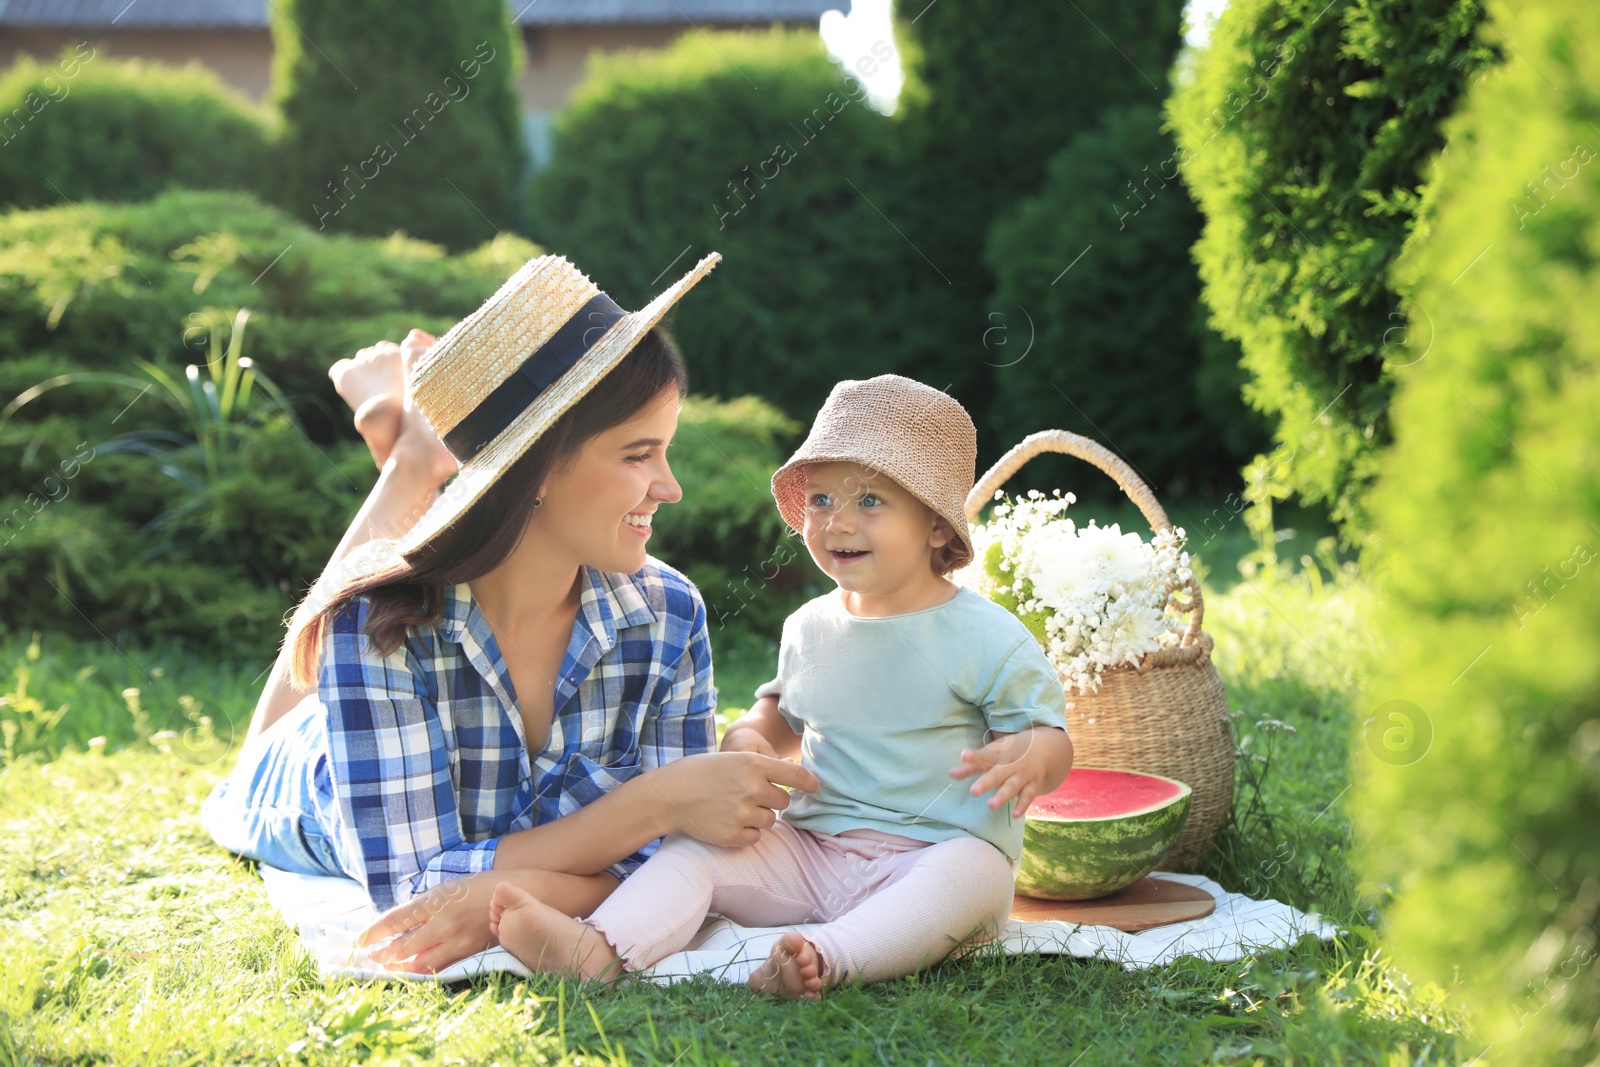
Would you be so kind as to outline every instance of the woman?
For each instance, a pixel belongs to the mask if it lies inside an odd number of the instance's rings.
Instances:
[[[363,944],[400,934],[375,957],[399,970],[432,972],[492,945],[488,905],[496,885],[509,881],[574,917],[588,914],[674,830],[723,846],[750,844],[788,802],[784,784],[815,791],[816,778],[794,763],[752,753],[716,753],[712,672],[704,604],[689,579],[646,554],[651,515],[682,496],[665,457],[686,385],[682,361],[657,322],[721,258],[712,253],[641,312],[626,313],[560,256],[534,259],[438,342],[415,330],[402,346],[378,345],[332,371],[383,470],[377,484],[297,615],[258,705],[235,771],[206,798],[201,817],[219,845],[276,867],[354,877],[384,914],[360,937]]]

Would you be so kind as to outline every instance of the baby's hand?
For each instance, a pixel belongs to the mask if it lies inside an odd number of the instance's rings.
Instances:
[[[950,776],[957,779],[981,775],[971,788],[971,794],[977,796],[996,788],[995,794],[986,803],[993,810],[1015,797],[1012,817],[1022,818],[1033,799],[1060,784],[1066,772],[1061,770],[1060,745],[1066,741],[1065,732],[1052,727],[1035,727],[1016,733],[996,735],[995,739],[978,751],[962,750],[960,765],[950,770]],[[1071,766],[1069,748],[1066,765]]]
[[[772,745],[761,733],[758,729],[747,727],[730,727],[726,732],[719,748],[720,752],[752,752],[776,758],[780,758]]]

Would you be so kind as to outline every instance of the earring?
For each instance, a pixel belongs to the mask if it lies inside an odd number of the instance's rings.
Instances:
[[[535,508],[542,506],[542,497],[536,497],[532,505]]]

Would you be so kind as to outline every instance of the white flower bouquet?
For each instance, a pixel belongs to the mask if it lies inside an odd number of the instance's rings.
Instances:
[[[1118,526],[1078,525],[1063,513],[1077,500],[1072,493],[1048,496],[1034,490],[1014,502],[998,491],[991,523],[972,527],[974,560],[951,578],[1013,611],[1036,635],[1064,684],[1082,693],[1098,692],[1103,671],[1125,664],[1137,665],[1147,653],[1180,644],[1186,622],[1177,593],[1193,581],[1182,527],[1161,530],[1148,543],[1135,533],[1123,533]]]

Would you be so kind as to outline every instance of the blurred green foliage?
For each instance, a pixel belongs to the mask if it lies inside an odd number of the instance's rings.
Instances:
[[[316,477],[318,464],[305,464],[323,452],[310,440],[281,391],[242,354],[248,309],[239,309],[227,329],[210,329],[210,347],[204,373],[193,363],[184,368],[183,380],[144,359],[134,359],[144,378],[125,379],[173,411],[183,429],[130,430],[97,446],[97,455],[134,455],[146,458],[180,490],[173,504],[150,520],[143,529],[157,537],[151,555],[164,556],[179,551],[186,559],[253,575],[267,588],[290,589],[308,572],[314,574],[324,560],[318,558],[332,523],[349,507],[328,507],[330,493],[303,493],[304,499],[322,507],[324,516],[308,516],[276,507],[276,496],[295,492],[294,476],[312,474],[310,488],[325,479]],[[331,468],[352,492],[364,487],[341,471]]]
[[[398,341],[412,325],[439,333],[477,305],[539,248],[507,234],[463,255],[453,256],[437,245],[396,235],[381,240],[324,235],[243,193],[172,191],[143,204],[85,203],[0,216],[0,352],[0,394],[9,397],[53,374],[82,369],[128,369],[131,355],[174,362],[203,359],[211,327],[224,327],[238,307],[251,307],[251,354],[297,404],[309,403],[335,413],[306,413],[318,440],[346,421],[325,371],[334,360],[385,337]],[[59,411],[84,418],[112,398],[108,394]]]
[[[1164,496],[1220,495],[1237,482],[1239,467],[1268,442],[1265,423],[1243,406],[1238,348],[1207,328],[1199,298],[1199,283],[1189,252],[1203,221],[1177,175],[1176,150],[1153,103],[1104,110],[1096,127],[1080,133],[1054,157],[1040,190],[1003,213],[991,230],[986,259],[998,285],[985,346],[994,381],[993,421],[996,425],[1070,430],[1103,442],[1129,461]],[[1040,457],[1018,484],[1076,487],[1085,481],[1081,462]]]
[[[32,484],[16,475],[17,492],[0,494],[0,588],[9,604],[5,626],[100,636],[119,645],[173,639],[246,658],[265,658],[279,638],[278,623],[298,592],[315,578],[374,477],[364,446],[349,442],[312,443],[283,397],[241,354],[245,310],[233,321],[227,350],[219,353],[221,328],[211,330],[213,351],[204,372],[193,363],[176,372],[135,356],[140,375],[93,371],[55,376],[17,398],[3,413],[13,418],[0,433],[27,434],[31,399],[92,386],[122,388],[123,412],[111,408],[70,427],[85,436],[75,453]],[[68,422],[58,417],[43,423],[21,458],[50,452],[46,439]],[[108,433],[141,399],[146,406],[137,419],[146,426],[97,440],[98,425]]]
[[[952,365],[933,386],[954,382],[953,392],[978,416],[979,450],[988,453],[1008,448],[1031,431],[1063,426],[1075,413],[1050,389],[1059,406],[1034,408],[1039,421],[1013,424],[1014,407],[1003,403],[990,414],[990,398],[1004,383],[991,364],[1006,362],[987,347],[999,313],[1013,324],[1019,312],[996,290],[1007,285],[995,272],[990,227],[1050,181],[1051,162],[1112,107],[1159,103],[1169,88],[1166,73],[1179,49],[1180,0],[1076,0],[966,0],[962,3],[933,3],[901,25],[907,41],[906,89],[901,95],[902,176],[897,197],[882,207],[931,265],[909,273],[890,312],[904,332],[900,343],[920,359]],[[1055,278],[1083,248],[1050,249],[1046,278]],[[1119,162],[1132,179],[1149,160],[1130,156]],[[1058,350],[1045,349],[1043,363],[1058,359]]]
[[[0,217],[0,322],[8,357],[0,363],[0,396],[8,400],[44,384],[25,405],[8,407],[0,436],[0,518],[6,522],[0,569],[7,625],[147,641],[173,637],[262,657],[274,648],[284,612],[322,566],[374,478],[373,468],[325,374],[333,359],[416,324],[440,331],[491,293],[535,248],[508,237],[461,257],[412,240],[323,237],[244,194],[175,190],[140,206],[85,203]],[[217,369],[237,311],[253,308],[248,355],[285,389],[285,395],[246,397],[250,412],[214,425],[202,418],[205,396],[184,412],[165,385],[133,370],[136,357],[173,382],[183,382],[186,365]],[[142,437],[144,455],[125,451]]]
[[[1125,183],[1162,158],[1157,105],[1179,44],[1179,4],[1152,6],[967,5],[929,10],[837,67],[822,54],[813,33],[780,30],[686,35],[662,51],[599,57],[557,121],[553,163],[530,182],[525,227],[541,243],[582,263],[626,304],[647,300],[680,265],[714,247],[726,260],[706,294],[675,312],[697,392],[723,396],[758,393],[806,423],[838,380],[894,371],[948,390],[975,414],[984,462],[1031,430],[1083,422],[1068,400],[1039,387],[1038,374],[1100,359],[1147,374],[1097,375],[1095,415],[1122,405],[1121,428],[1161,410],[1167,439],[1078,427],[1165,474],[1208,427],[1208,466],[1189,464],[1178,491],[1214,487],[1265,438],[1238,400],[1237,356],[1203,325],[1188,249],[1200,227],[1192,205],[1155,210],[1137,239],[1118,234],[1117,265],[1140,275],[1125,288],[1147,298],[1133,326],[1095,307],[1100,343],[1085,346],[1069,306],[1093,307],[1106,293],[1094,285],[1048,290],[1048,282],[1103,230]],[[855,71],[897,44],[912,75],[894,117],[873,111]],[[1010,381],[995,346],[995,314],[1006,315],[1013,353],[1026,348],[1024,318],[1036,305],[1048,321],[1032,366]],[[1072,142],[1098,128],[1103,109],[1143,102],[1144,137],[1123,120],[1109,137]],[[1088,196],[1061,222],[1061,197]],[[1100,184],[1092,191],[1072,184],[1086,167]],[[1144,395],[1151,376],[1163,383],[1161,397]],[[1116,45],[1091,31],[1091,22],[1108,29]],[[1209,423],[1184,418],[1203,406]],[[1182,393],[1177,412],[1165,400]]]
[[[89,203],[10,213],[0,225],[0,399],[27,398],[6,408],[0,438],[0,518],[5,523],[0,568],[9,626],[149,642],[166,636],[259,659],[277,645],[282,617],[324,563],[376,474],[325,374],[332,361],[385,337],[398,340],[412,324],[439,332],[471,310],[537,249],[524,240],[505,236],[459,257],[425,241],[322,236],[245,194],[173,190],[143,204]],[[221,371],[236,312],[252,309],[247,354],[284,392],[248,397],[249,417],[205,421],[205,391],[187,410],[153,374],[183,383],[186,366]]]
[[[282,115],[282,134],[275,146],[277,201],[297,219],[316,228],[380,236],[399,230],[459,251],[489,239],[511,223],[523,155],[513,77],[522,60],[520,36],[512,31],[510,10],[502,0],[456,0],[448,5],[422,0],[283,0],[269,5],[273,42],[272,102]]]
[[[1180,47],[1181,0],[1073,0],[966,0],[901,8],[907,79],[898,115],[903,153],[896,196],[882,207],[919,253],[888,315],[901,326],[901,344],[915,360],[939,367],[937,388],[948,382],[970,410],[986,414],[996,379],[987,363],[1001,361],[982,346],[994,311],[1014,315],[1016,309],[996,300],[996,278],[984,255],[992,224],[1045,182],[1052,160],[1078,135],[1098,125],[1104,109],[1138,103],[1157,104],[1169,90],[1168,70]],[[1017,428],[1000,417],[979,419],[981,449],[1008,447],[1025,433],[1058,425],[1058,418]],[[1061,257],[1047,276],[1056,277],[1082,248],[1056,249]],[[1148,160],[1135,157],[1123,161],[1131,179]]]
[[[907,40],[908,84],[902,95],[909,144],[926,171],[923,176],[943,193],[930,203],[970,251],[980,251],[990,220],[1043,183],[1053,157],[1075,137],[1097,126],[1105,109],[1136,103],[1158,103],[1168,90],[1168,69],[1178,51],[1182,4],[1171,0],[1126,5],[1107,0],[1061,5],[1050,0],[973,0],[959,5],[932,5],[899,28]]]
[[[325,372],[335,359],[417,324],[438,333],[475,308],[539,248],[506,234],[463,256],[399,235],[383,239],[323,235],[240,193],[173,191],[141,205],[85,203],[0,216],[0,386],[0,529],[0,581],[9,627],[147,642],[168,637],[265,661],[281,636],[280,621],[322,567],[376,475]],[[718,611],[774,635],[800,581],[793,567],[780,577],[769,560],[782,541],[767,483],[800,427],[755,397],[723,405],[691,397],[673,451],[687,499],[663,512],[663,558],[694,576]],[[733,586],[751,572],[765,575],[754,589]]]
[[[760,394],[807,424],[836,380],[892,370],[930,381],[941,369],[916,363],[898,342],[906,324],[885,312],[914,252],[872,206],[889,174],[886,118],[869,108],[861,82],[845,78],[819,49],[815,34],[775,29],[759,33],[686,34],[663,51],[597,57],[556,124],[552,165],[535,176],[529,190],[528,229],[542,245],[573,259],[626,307],[641,306],[710,249],[725,257],[713,276],[673,312],[673,333],[681,343],[695,393],[723,397]]]
[[[1395,439],[1370,500],[1375,542],[1362,561],[1378,582],[1384,605],[1371,618],[1384,654],[1362,696],[1367,718],[1355,802],[1369,876],[1390,893],[1388,940],[1400,965],[1415,975],[1462,982],[1496,1061],[1521,1064],[1592,1064],[1600,1053],[1600,971],[1596,959],[1600,911],[1600,623],[1593,597],[1600,558],[1600,159],[1600,9],[1579,0],[1550,0],[1532,5],[1489,4],[1490,19],[1517,53],[1472,86],[1462,111],[1447,124],[1448,144],[1395,277],[1417,348],[1415,361],[1396,371]]]
[[[50,62],[20,55],[0,76],[0,205],[23,208],[76,200],[144,200],[171,186],[263,191],[273,156],[268,147],[273,117],[225,85],[215,73],[194,63],[182,68],[105,57],[86,42],[66,49]]]
[[[1327,502],[1347,544],[1358,545],[1365,530],[1361,499],[1390,435],[1387,412],[1395,370],[1415,357],[1388,271],[1414,224],[1425,167],[1444,142],[1439,122],[1452,112],[1469,81],[1498,58],[1499,48],[1477,37],[1483,14],[1474,0],[1366,0],[1337,6],[1322,0],[1236,0],[1225,8],[1191,75],[1178,86],[1167,108],[1178,141],[1180,170],[1207,217],[1196,253],[1214,328],[1243,347],[1247,402],[1273,420],[1279,475],[1306,503]]]

